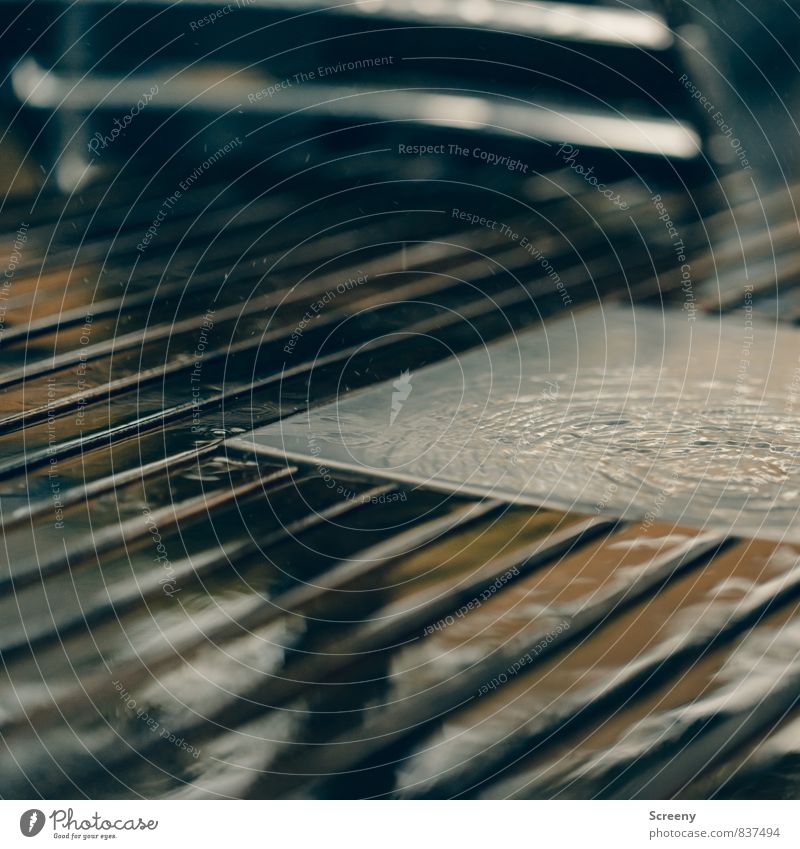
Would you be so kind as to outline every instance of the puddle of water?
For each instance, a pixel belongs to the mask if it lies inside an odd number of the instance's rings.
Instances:
[[[800,402],[797,333],[753,320],[752,312],[688,321],[684,314],[616,307],[587,310],[410,374],[398,363],[398,378],[229,441],[236,448],[308,462],[318,468],[345,468],[444,490],[592,513],[605,513],[643,522],[668,520],[776,539],[800,540],[800,473],[796,460],[800,439],[796,424]]]

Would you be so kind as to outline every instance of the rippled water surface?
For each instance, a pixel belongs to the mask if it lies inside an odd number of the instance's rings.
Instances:
[[[256,431],[236,443],[305,460],[324,468],[353,467],[413,483],[537,504],[542,503],[648,521],[667,519],[773,538],[799,539],[800,472],[797,467],[800,376],[797,333],[754,321],[743,312],[716,319],[687,320],[685,316],[644,309],[588,310],[407,375],[399,362],[397,379],[362,392],[342,395],[336,402]]]

